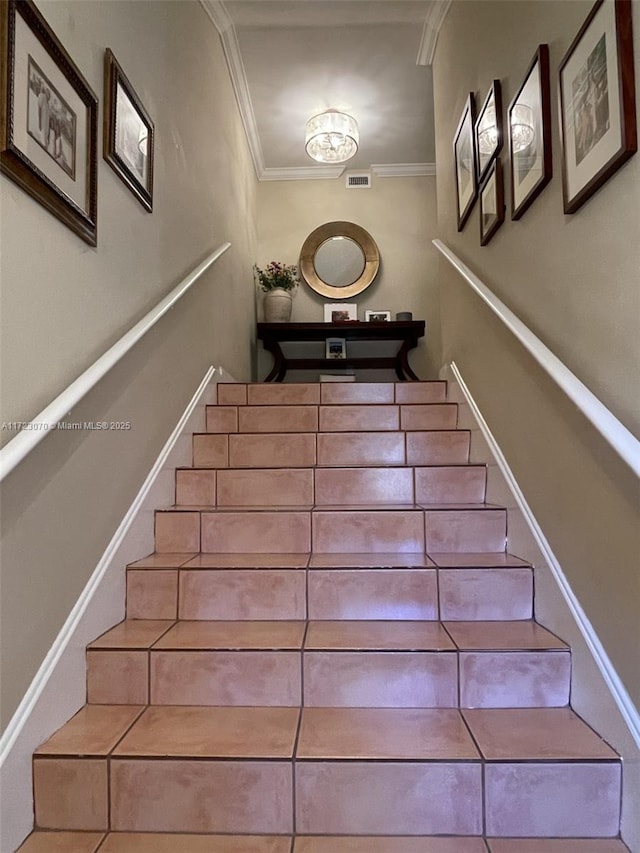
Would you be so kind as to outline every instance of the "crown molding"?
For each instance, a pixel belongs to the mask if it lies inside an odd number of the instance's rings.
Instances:
[[[371,170],[376,176],[381,178],[394,177],[413,177],[434,176],[436,173],[436,163],[416,163],[414,164],[371,164]]]
[[[334,179],[339,177],[343,174],[345,166],[310,166],[306,167],[264,168],[259,176],[259,181],[303,180],[324,179]]]
[[[421,42],[418,53],[416,64],[420,66],[428,66],[432,65],[435,53],[439,33],[451,6],[452,0],[432,0],[431,4],[424,23]]]
[[[240,52],[236,31],[222,0],[200,0],[202,6],[218,32],[220,36],[241,118],[245,131],[256,175],[260,181],[265,170],[263,155],[254,112],[245,71]]]

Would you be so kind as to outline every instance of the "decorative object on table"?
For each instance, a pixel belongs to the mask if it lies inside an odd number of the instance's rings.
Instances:
[[[562,164],[564,213],[574,213],[637,151],[637,132],[634,85],[632,11],[630,0],[598,0],[583,25],[562,61],[559,70],[560,102],[560,119],[563,157]]]
[[[354,223],[343,221],[337,221],[324,224],[313,230],[305,240],[301,249],[299,264],[302,278],[314,291],[325,297],[333,299],[346,299],[354,297],[372,284],[379,270],[380,258],[377,245],[369,233]]]
[[[346,340],[343,338],[338,338],[332,337],[326,339],[325,352],[325,359],[346,359]]]
[[[31,0],[9,0],[0,4],[0,113],[2,117],[0,151],[0,170],[90,245],[97,245],[97,98],[61,43]]]
[[[474,127],[474,132],[477,157],[477,174],[479,185],[484,179],[493,161],[502,149],[503,141],[502,97],[500,80],[495,79],[480,111]]]
[[[505,212],[502,163],[498,158],[493,164],[480,193],[480,229],[481,245],[486,246],[504,221]]]
[[[324,322],[344,322],[357,321],[357,303],[326,303],[324,306]]]
[[[291,316],[292,306],[292,298],[299,283],[297,267],[276,261],[272,261],[263,269],[253,266],[260,288],[266,293],[263,302],[265,322],[288,322]]]
[[[369,322],[386,322],[391,321],[391,311],[385,311],[365,310],[365,320]]]
[[[104,124],[103,157],[148,212],[152,212],[154,151],[154,124],[115,57],[110,49],[106,49],[104,63]]]
[[[475,106],[475,98],[473,93],[469,93],[460,119],[457,127],[453,142],[456,189],[458,230],[462,230],[470,214],[477,195],[477,179],[474,138]]]
[[[412,321],[413,317],[411,312],[406,311],[402,312],[396,312],[396,321],[405,322]]]
[[[511,186],[511,220],[518,220],[550,181],[552,176],[551,117],[549,56],[549,48],[547,44],[540,44],[519,89],[508,108],[508,120]]]

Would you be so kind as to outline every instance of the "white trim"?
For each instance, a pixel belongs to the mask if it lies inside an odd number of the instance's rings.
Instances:
[[[640,442],[613,414],[528,328],[501,300],[497,298],[481,280],[440,240],[433,240],[433,244],[447,259],[461,276],[501,320],[539,364],[565,393],[636,475],[640,477]]]
[[[231,243],[226,242],[220,246],[194,269],[154,308],[150,311],[73,382],[30,422],[32,428],[23,430],[0,450],[0,483],[49,432],[56,429],[57,425],[79,402],[179,300],[211,265],[230,247]]]
[[[260,181],[306,180],[323,179],[332,179],[339,178],[344,172],[345,166],[315,166],[311,165],[302,167],[263,168],[258,177]]]
[[[371,170],[375,175],[382,178],[391,177],[415,177],[432,176],[436,174],[436,163],[426,163],[400,164],[371,164]]]
[[[433,63],[438,37],[445,19],[451,6],[452,0],[432,0],[424,24],[421,41],[416,62],[420,66],[431,66]]]
[[[176,467],[191,465],[191,435],[205,426],[205,405],[216,401],[210,390],[213,379],[233,381],[227,372],[212,366],[208,370],[160,453],[50,649],[0,740],[0,788],[3,792],[0,850],[15,850],[32,827],[33,809],[31,778],[31,760],[34,749],[74,714],[86,701],[86,686],[84,656],[87,643],[124,618],[124,566],[153,550],[153,516],[155,507],[174,503],[174,472]]]
[[[221,40],[240,114],[257,177],[260,181],[265,170],[264,159],[248,83],[235,28],[222,0],[200,0],[201,4],[220,35]]]
[[[575,595],[552,549],[527,502],[511,469],[499,445],[466,384],[455,362],[451,361],[450,368],[474,416],[496,462],[541,552],[551,571],[592,656],[636,744],[640,749],[640,715],[624,685],[618,675],[594,628]]]

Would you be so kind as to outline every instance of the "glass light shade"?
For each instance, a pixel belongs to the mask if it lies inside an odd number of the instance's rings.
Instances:
[[[481,128],[478,135],[478,143],[481,154],[490,155],[494,150],[498,141],[498,132],[496,120],[495,105],[489,105],[486,110],[483,117]]]
[[[524,104],[515,104],[511,112],[510,123],[510,128],[513,152],[518,153],[524,150],[531,145],[535,135],[535,126],[532,108]]]
[[[306,138],[305,149],[308,155],[317,161],[324,163],[339,163],[344,162],[352,158],[358,150],[359,136],[357,122],[353,117],[335,110],[328,110],[309,119],[306,125]]]

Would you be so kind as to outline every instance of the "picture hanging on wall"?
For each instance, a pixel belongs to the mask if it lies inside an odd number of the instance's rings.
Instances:
[[[475,99],[474,94],[470,93],[467,99],[454,136],[453,146],[457,202],[457,211],[458,231],[462,230],[470,214],[477,195],[477,185],[474,134],[475,110]]]
[[[495,158],[502,149],[503,139],[502,98],[500,80],[494,80],[476,121],[474,130],[477,160],[478,182],[481,184]]]
[[[511,195],[511,220],[518,220],[550,181],[552,176],[551,121],[549,46],[541,43],[525,75],[523,82],[508,108],[508,120],[510,155]]]
[[[502,162],[496,159],[491,167],[480,193],[480,229],[481,245],[486,247],[504,221],[505,215],[503,172]]]
[[[147,211],[152,212],[154,149],[154,125],[111,50],[105,50],[104,118],[104,131],[103,154],[105,159]]]
[[[559,70],[560,104],[560,120],[563,154],[562,160],[564,213],[575,213],[637,150],[637,132],[634,85],[632,21],[631,0],[598,0],[583,25],[562,61]]]
[[[0,170],[90,245],[95,246],[97,242],[97,98],[61,43],[31,0],[9,0],[0,4]]]

